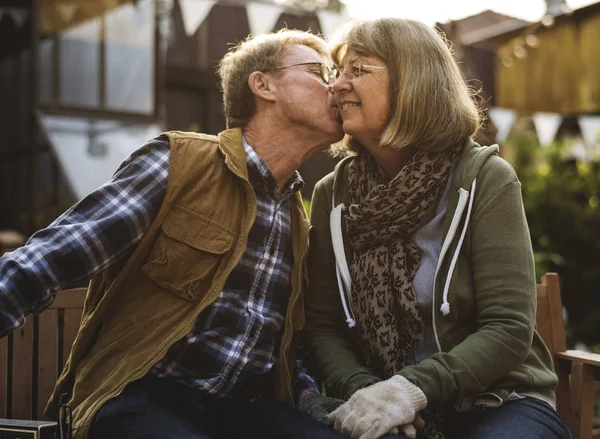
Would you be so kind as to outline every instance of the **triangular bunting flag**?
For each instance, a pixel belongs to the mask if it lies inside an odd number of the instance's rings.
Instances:
[[[28,11],[26,9],[14,8],[8,8],[6,11],[12,18],[17,28],[21,28],[26,20],[28,15]]]
[[[182,13],[185,31],[187,36],[193,36],[210,12],[213,6],[216,2],[216,0],[179,0]]]
[[[579,116],[578,121],[583,138],[587,147],[590,148],[600,143],[600,116],[595,116],[591,115],[589,116]]]
[[[574,142],[568,152],[568,156],[576,160],[587,160],[588,156],[584,142],[580,138]]]
[[[320,24],[321,28],[321,33],[326,37],[331,36],[338,27],[349,20],[350,17],[337,13],[330,11],[324,10],[320,10],[316,12],[319,19]]]
[[[543,148],[551,144],[554,139],[562,121],[562,117],[560,114],[539,112],[533,114],[533,120],[538,139]]]
[[[271,32],[284,9],[284,7],[279,5],[256,3],[249,2],[246,6],[247,15],[251,34],[255,36]]]
[[[56,3],[56,9],[60,18],[61,22],[65,24],[69,24],[71,23],[76,12],[78,7],[78,3],[66,2],[62,2],[60,3]]]
[[[498,130],[496,136],[497,141],[502,142],[506,140],[515,121],[517,116],[516,111],[509,109],[501,108],[497,107],[493,107],[488,110],[489,117]]]

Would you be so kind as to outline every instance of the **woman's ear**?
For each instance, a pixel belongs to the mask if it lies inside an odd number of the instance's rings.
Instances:
[[[255,71],[249,76],[248,80],[248,84],[250,89],[254,95],[262,99],[270,101],[275,101],[275,96],[274,92],[276,88],[272,77],[263,72]]]

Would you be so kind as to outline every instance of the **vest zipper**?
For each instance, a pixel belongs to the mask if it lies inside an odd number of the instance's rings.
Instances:
[[[298,291],[293,300],[290,307],[288,307],[288,311],[286,317],[286,325],[289,321],[290,332],[290,336],[284,345],[283,354],[286,377],[286,388],[293,406],[295,403],[291,385],[291,373],[288,361],[288,356],[286,353],[290,346],[293,335],[293,329],[291,321],[291,311],[300,296],[301,290],[303,272],[302,271],[303,262],[306,256],[307,250],[307,246],[303,243],[304,247],[299,261]]]
[[[176,337],[174,342],[169,344],[165,348],[161,350],[159,354],[152,358],[143,369],[142,373],[136,374],[119,389],[116,393],[105,398],[84,424],[82,429],[84,434],[83,437],[87,437],[88,432],[92,422],[100,408],[109,400],[118,397],[123,392],[127,385],[136,380],[141,378],[146,375],[155,363],[166,354],[169,348],[178,341],[194,327],[195,318],[185,331],[181,331]],[[236,172],[232,170],[234,174],[243,180],[245,185],[250,189],[255,201],[252,206],[251,215],[252,220],[244,233],[244,244],[241,248],[242,250],[237,256],[235,262],[224,276],[222,281],[219,286],[215,291],[221,291],[223,288],[227,279],[239,261],[247,245],[249,232],[256,216],[256,195],[250,183]]]

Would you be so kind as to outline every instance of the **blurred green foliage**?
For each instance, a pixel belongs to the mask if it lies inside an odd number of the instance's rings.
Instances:
[[[567,311],[567,333],[569,345],[579,340],[590,346],[600,343],[600,241],[600,162],[596,159],[576,159],[571,154],[573,141],[557,142],[543,149],[533,134],[522,133],[508,140],[506,147],[512,152],[510,160],[516,170],[522,185],[524,205],[529,225],[535,256],[537,277],[549,271],[559,273],[563,303]]]
[[[310,218],[310,207],[311,203],[309,199],[304,198],[303,201],[304,207],[306,211],[309,218]]]

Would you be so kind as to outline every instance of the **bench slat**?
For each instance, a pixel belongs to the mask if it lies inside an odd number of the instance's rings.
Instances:
[[[7,418],[8,394],[8,336],[1,338],[0,341],[0,418]]]
[[[546,287],[538,285],[537,309],[536,320],[536,330],[552,351],[554,345],[552,337],[553,335],[551,327],[551,323],[548,318],[544,318],[550,314],[550,307],[547,296],[546,294],[540,295],[541,291],[546,291]]]
[[[37,376],[38,382],[38,390],[36,406],[37,408],[36,418],[40,420],[45,420],[49,419],[43,415],[45,407],[53,391],[59,372],[58,344],[59,324],[59,314],[57,309],[49,309],[39,315],[38,362]]]
[[[33,318],[31,317],[26,320],[25,326],[13,332],[13,351],[12,380],[13,384],[12,399],[12,418],[28,420],[32,419],[32,394],[31,389],[33,389],[33,350],[34,328]]]
[[[77,289],[72,289],[60,291],[57,295],[53,303],[48,307],[51,309],[73,309],[71,308],[79,309],[83,308],[84,300],[87,293],[87,288],[75,288]]]
[[[82,309],[65,309],[64,314],[63,348],[62,359],[62,366],[63,368],[70,354],[72,346],[78,332],[81,320],[82,313]]]
[[[0,418],[7,418],[27,420],[34,419],[45,420],[43,412],[63,366],[70,353],[73,342],[76,337],[79,327],[87,290],[83,288],[59,291],[53,304],[37,316],[30,316],[23,327],[0,339]]]

